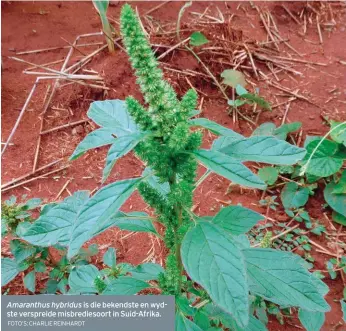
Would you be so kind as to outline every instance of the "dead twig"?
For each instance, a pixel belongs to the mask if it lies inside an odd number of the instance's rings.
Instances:
[[[55,173],[59,172],[63,170],[64,170],[70,166],[71,165],[67,165],[63,167],[58,169],[53,170],[45,174],[27,180],[14,185],[6,188],[1,191],[4,192],[5,192],[12,189],[23,185],[36,180],[52,174]]]
[[[74,122],[65,124],[54,128],[43,131],[40,134],[42,135],[53,132],[66,128],[77,125],[82,124],[89,121],[88,119],[85,119]]]
[[[35,171],[36,172],[31,172],[24,175],[9,182],[4,184],[1,186],[1,190],[18,182],[19,181],[23,180],[37,173],[50,167],[62,161],[64,159],[62,158],[48,164],[44,166],[43,166]]]

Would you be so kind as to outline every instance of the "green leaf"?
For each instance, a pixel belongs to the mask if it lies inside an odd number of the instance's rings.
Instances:
[[[105,182],[117,160],[122,157],[128,153],[145,137],[145,133],[135,133],[124,136],[122,136],[116,139],[110,148],[107,155],[105,169],[104,167],[102,182]]]
[[[245,166],[238,160],[224,154],[220,152],[211,150],[205,150],[201,149],[193,152],[196,157],[204,166],[222,176],[238,184],[245,186],[254,188],[265,189],[266,187],[265,183],[261,180],[254,174]]]
[[[190,126],[199,126],[207,129],[213,133],[219,135],[224,136],[231,137],[238,140],[244,138],[243,136],[228,128],[224,127],[217,123],[213,121],[211,121],[205,118],[196,118],[194,119],[190,119],[188,122]]]
[[[273,135],[275,128],[276,130],[276,126],[275,124],[270,122],[267,122],[262,124],[253,131],[252,136],[269,136]]]
[[[307,166],[306,172],[313,175],[321,177],[327,177],[337,172],[342,167],[343,163],[343,159],[334,156],[338,149],[338,144],[332,141],[328,140],[324,140],[317,149],[310,160],[309,164]],[[317,146],[320,143],[321,139],[315,139],[308,143],[306,147],[307,153],[304,158],[301,164],[306,166],[307,163],[314,150]]]
[[[36,249],[31,245],[21,241],[22,240],[15,239],[10,241],[10,247],[11,251],[14,256],[15,259],[18,264],[22,262],[22,261],[35,254],[36,253]]]
[[[134,178],[136,179],[131,179],[114,182],[102,188],[93,196],[89,199],[81,209],[72,230],[68,253],[68,258],[70,258],[77,254],[83,243],[90,239],[97,229],[101,227],[115,214],[134,191],[142,178]]]
[[[213,219],[212,222],[217,225],[230,232],[234,235],[239,235],[247,232],[256,224],[261,220],[265,218],[260,214],[245,207],[233,205],[235,206],[229,206],[221,209],[218,213]]]
[[[146,213],[136,212],[138,213],[132,212],[130,216],[126,217],[127,215],[125,214],[121,217],[116,217],[116,220],[114,221],[114,225],[122,230],[141,232],[152,233],[156,235],[158,234],[152,222],[148,217]],[[141,219],[141,217],[146,217],[146,219]],[[138,217],[137,219],[135,218]]]
[[[108,0],[94,0],[92,1],[95,8],[98,12],[100,16],[105,17],[106,17],[106,13],[108,8],[109,2]]]
[[[247,94],[241,94],[241,98],[243,98],[245,99],[253,102],[260,106],[260,107],[264,109],[271,110],[271,107],[269,103],[263,98],[258,95],[250,93],[245,93]]]
[[[176,313],[175,324],[175,331],[203,331],[200,327],[190,320],[185,317],[184,315],[179,312]]]
[[[102,127],[108,128],[113,130],[113,133],[118,137],[136,132],[140,131],[139,130],[136,124],[127,111],[126,102],[122,100],[108,100],[104,101],[96,101],[92,103],[89,110],[87,114],[89,118],[93,120],[97,124]]]
[[[245,257],[248,279],[251,292],[279,305],[300,307],[305,310],[312,311],[326,312],[331,309],[323,297],[325,293],[325,284],[319,285],[322,282],[313,275],[309,273],[302,264],[306,262],[297,255],[290,253],[272,249],[243,249],[242,251]]]
[[[236,141],[221,149],[221,152],[243,161],[250,161],[281,165],[287,165],[294,164],[303,158],[306,152],[305,150],[273,137],[263,136],[255,136]]]
[[[233,107],[241,107],[243,105],[249,103],[245,100],[237,99],[233,101],[234,100],[229,99],[228,101],[228,105],[232,106]],[[238,86],[240,86],[239,84]]]
[[[139,292],[144,289],[148,288],[151,286],[149,284],[141,280],[126,276],[122,276],[110,282],[102,293],[102,295],[133,295]]]
[[[22,235],[22,239],[23,239],[34,245],[49,247],[59,243],[66,246],[70,238],[70,233],[79,211],[83,205],[89,198],[89,191],[78,191],[73,194],[73,196],[67,198],[62,202],[54,206],[40,216]]]
[[[34,293],[35,292],[36,280],[35,271],[31,271],[25,276],[23,280],[24,284],[25,287],[30,291]]]
[[[162,196],[166,197],[170,191],[170,186],[168,182],[161,183],[159,178],[157,176],[153,175],[148,175],[154,172],[153,171],[151,168],[147,167],[146,167],[142,174],[142,177],[147,177],[145,180],[145,182],[151,186],[154,189],[159,192]]]
[[[336,142],[345,146],[346,146],[346,123],[344,122],[338,122],[331,120],[330,122],[331,126],[331,130],[333,130],[330,135],[332,139]],[[339,125],[341,125],[337,129],[333,129]]]
[[[160,273],[164,273],[164,270],[161,265],[154,263],[145,263],[139,265],[132,270],[131,271],[132,276],[136,279],[143,280],[141,281],[157,280]]]
[[[319,331],[323,325],[325,320],[325,314],[321,312],[312,312],[301,309],[299,309],[299,314],[298,312],[299,319],[302,324],[307,331]]]
[[[346,302],[343,300],[340,301],[340,302],[343,315],[343,319],[345,323],[346,321]]]
[[[88,150],[104,146],[110,144],[112,144],[115,140],[115,130],[114,130],[110,128],[100,128],[88,134],[78,145],[71,156],[70,156],[69,160],[74,160],[78,158],[84,154]]]
[[[227,146],[234,142],[239,140],[240,139],[244,139],[243,135],[239,138],[235,136],[234,137],[226,136],[222,136],[214,140],[211,149],[213,150],[220,151],[222,148]]]
[[[288,134],[292,132],[294,132],[300,129],[302,125],[302,123],[300,122],[294,122],[292,123],[284,124],[277,128],[273,131],[273,135],[277,137],[279,139],[286,140]]]
[[[195,46],[200,46],[205,44],[209,42],[209,41],[205,36],[203,33],[199,32],[193,32],[190,37],[190,45]]]
[[[6,285],[18,275],[19,271],[18,265],[17,264],[14,259],[6,258],[1,258],[1,286],[5,286]]]
[[[177,311],[179,309],[183,315],[188,316],[194,316],[198,310],[190,305],[190,303],[186,296],[179,296],[175,298],[176,304]],[[208,328],[210,325],[209,320],[207,317],[207,326],[204,328]],[[201,327],[197,321],[196,322],[196,317],[194,317],[194,321],[197,325]]]
[[[346,194],[334,194],[333,192],[335,188],[336,184],[335,182],[331,182],[325,187],[324,192],[324,197],[329,206],[338,213],[345,217],[346,217]]]
[[[68,284],[72,293],[89,294],[94,294],[98,292],[95,285],[95,278],[102,276],[96,266],[92,265],[81,265],[83,266],[78,266],[73,269],[70,274],[68,280]]]
[[[150,218],[146,213],[142,212],[137,212],[125,213],[118,211],[115,215],[111,217],[108,221],[100,225],[98,223],[97,227],[91,237],[95,236],[101,233],[109,228],[114,226],[118,227],[122,230],[134,231],[143,232],[149,232],[153,233],[157,236],[157,232],[154,227]]]
[[[37,208],[42,202],[43,201],[39,198],[32,198],[25,202],[24,206],[22,207],[24,211],[25,210],[31,210]]]
[[[271,185],[275,184],[278,178],[279,172],[277,168],[269,167],[264,167],[259,169],[258,174],[259,178],[263,180],[266,184]]]
[[[332,217],[333,221],[344,226],[346,226],[346,217],[334,211],[333,210]]]
[[[247,83],[246,82],[245,77],[242,72],[236,70],[230,69],[226,70],[225,70],[221,73],[221,77],[224,78],[223,83],[223,84],[228,85],[234,88],[236,88],[237,85],[241,85],[242,87],[246,86]]]
[[[37,272],[41,272],[41,273],[45,272],[47,268],[46,267],[46,266],[43,261],[39,261],[35,263],[34,266],[34,270]]]
[[[110,267],[110,268],[114,268],[116,265],[116,252],[115,248],[112,247],[108,248],[108,249],[103,256],[103,260],[104,264]]]
[[[243,94],[248,94],[248,92],[242,85],[238,84],[235,89],[237,94],[240,96],[245,95]]]
[[[181,250],[182,260],[186,271],[191,278],[202,286],[208,293],[213,301],[219,306],[231,314],[238,321],[239,325],[244,326],[248,324],[248,312],[249,308],[248,295],[248,288],[246,279],[245,268],[243,257],[240,251],[229,235],[216,225],[206,222],[201,221],[187,232],[183,240]]]
[[[332,193],[335,194],[346,194],[346,171],[343,171],[341,177],[338,182],[335,186],[335,187]]]
[[[209,318],[214,319],[220,320],[223,326],[233,331],[267,331],[267,328],[257,319],[252,315],[249,316],[249,322],[247,326],[245,328],[239,327],[233,317],[220,308],[212,304],[207,304],[204,309],[209,316]]]
[[[283,205],[285,209],[296,209],[306,204],[309,198],[309,189],[305,187],[300,187],[297,183],[293,182],[288,182],[290,183],[286,183],[282,191],[281,192],[281,198]]]

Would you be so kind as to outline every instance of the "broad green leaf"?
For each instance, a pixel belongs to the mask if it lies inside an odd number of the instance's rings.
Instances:
[[[205,44],[209,42],[209,41],[205,36],[203,33],[199,32],[193,32],[190,37],[190,45],[195,46],[200,46]]]
[[[301,128],[302,124],[301,122],[292,122],[294,123],[290,123],[284,124],[277,128],[273,131],[273,135],[277,137],[279,139],[286,140],[288,134],[292,132],[294,132]]]
[[[23,282],[25,287],[30,291],[34,293],[35,292],[36,282],[36,278],[35,271],[31,271],[24,277]]]
[[[334,211],[332,213],[332,217],[333,221],[344,226],[346,226],[346,217]]]
[[[145,133],[137,133],[139,132],[123,136],[116,139],[110,148],[107,155],[105,169],[104,167],[102,181],[104,182],[108,177],[113,167],[118,159],[122,157],[128,153],[145,137]]]
[[[346,194],[346,171],[343,171],[341,177],[338,182],[335,186],[335,187],[332,193],[335,194]]]
[[[253,131],[252,136],[268,136],[275,135],[273,134],[276,128],[276,126],[275,124],[270,122],[267,122],[262,124]]]
[[[220,308],[211,303],[206,305],[204,309],[209,316],[209,318],[213,319],[220,320],[223,326],[233,331],[267,331],[267,328],[257,319],[252,315],[249,316],[249,321],[248,325],[244,328],[239,327],[233,317]]]
[[[233,205],[234,206],[223,207],[215,216],[212,220],[213,223],[230,232],[234,235],[239,235],[247,232],[256,224],[261,220],[265,219],[261,214],[241,206]]]
[[[243,139],[244,137],[243,136],[228,128],[224,127],[217,123],[212,121],[205,118],[197,118],[193,119],[189,119],[189,125],[192,126],[200,126],[209,130],[215,134],[223,136],[232,137],[238,140],[239,139]]]
[[[157,176],[153,175],[147,176],[152,173],[153,173],[153,170],[151,168],[147,167],[146,167],[142,174],[142,177],[147,177],[144,181],[157,191],[164,197],[166,197],[170,191],[170,186],[168,182],[161,183],[159,178]]]
[[[270,122],[267,122],[262,124],[257,128],[256,128],[252,134],[252,136],[273,136],[281,140],[286,140],[288,134],[297,130],[302,126],[301,122],[295,122],[281,125],[280,127],[276,128],[275,124]]]
[[[309,196],[309,189],[305,187],[300,187],[297,183],[293,182],[288,182],[290,183],[286,183],[282,191],[281,192],[281,198],[283,205],[285,209],[296,209],[303,206],[307,203]]]
[[[22,235],[22,239],[23,239],[34,245],[43,246],[52,246],[58,243],[65,245],[68,243],[73,225],[77,217],[79,211],[83,205],[89,198],[89,191],[78,191],[60,203],[51,208],[37,219]]]
[[[300,307],[305,310],[319,312],[325,312],[331,309],[325,300],[318,285],[321,281],[311,274],[303,266],[301,257],[291,253],[270,249],[252,248],[241,250],[245,257],[248,279],[251,292],[279,305]]]
[[[204,166],[222,176],[230,180],[235,183],[245,186],[254,188],[265,189],[267,185],[254,174],[245,166],[238,160],[232,157],[226,155],[220,152],[211,150],[205,150],[201,149],[193,152],[196,157]]]
[[[264,167],[259,169],[258,174],[259,178],[263,180],[266,184],[271,185],[275,184],[276,180],[277,181],[279,173],[278,169],[273,167]]]
[[[325,314],[321,312],[314,312],[308,311],[301,309],[299,309],[299,314],[298,312],[299,319],[302,324],[307,331],[320,331],[320,330],[324,323],[325,319]]]
[[[123,224],[129,224],[137,226],[138,231],[141,230],[140,232],[149,232],[156,231],[151,224],[150,226],[151,221],[149,216],[143,212],[134,212],[126,213],[119,211],[114,215],[109,220],[102,224],[97,224],[97,227],[94,232],[90,236],[90,238],[95,236],[103,232],[109,228],[115,226],[125,230],[126,225]],[[152,232],[156,234],[156,232]]]
[[[108,249],[103,256],[103,260],[104,264],[110,267],[110,268],[114,268],[116,265],[116,252],[115,248],[112,247],[108,248]]]
[[[221,152],[243,161],[250,161],[281,165],[287,165],[294,164],[303,158],[306,152],[305,150],[273,137],[261,136],[255,136],[236,141],[221,149]]]
[[[342,300],[340,302],[343,315],[343,319],[345,323],[346,321],[346,301]]]
[[[115,214],[134,191],[142,178],[136,178],[134,179],[130,179],[114,182],[102,188],[84,204],[79,213],[72,229],[69,246],[68,254],[68,258],[70,258],[77,254],[82,245],[101,227]]]
[[[78,158],[82,155],[88,150],[104,146],[110,144],[112,144],[115,140],[115,130],[114,130],[110,128],[100,128],[88,134],[78,145],[71,156],[70,155],[70,160],[74,160]]]
[[[227,146],[234,142],[245,138],[243,136],[239,137],[233,136],[235,137],[227,136],[220,136],[220,137],[214,140],[211,149],[213,150],[220,151],[222,148]]]
[[[33,246],[22,241],[17,239],[15,239],[10,241],[10,248],[13,255],[15,259],[18,264],[22,262],[22,261],[35,254],[36,250]]]
[[[219,306],[234,316],[241,326],[247,325],[249,317],[248,287],[246,279],[245,267],[242,255],[236,244],[232,241],[231,237],[218,226],[207,222],[201,221],[187,232],[183,240],[181,250],[182,260],[186,271],[191,278],[202,286],[206,290],[213,301]]]
[[[333,192],[337,183],[331,182],[325,187],[324,192],[324,197],[329,206],[338,213],[345,217],[346,217],[346,194],[334,194]]]
[[[176,313],[175,324],[175,331],[203,331],[200,327],[190,320],[185,317],[182,313],[178,312]]]
[[[141,291],[142,290],[150,287],[150,284],[147,283],[141,280],[126,276],[122,276],[110,282],[102,293],[102,295],[133,295]]]
[[[245,93],[247,94],[241,94],[241,98],[243,98],[245,99],[253,102],[260,106],[260,107],[264,109],[271,110],[271,107],[269,103],[263,98],[258,95],[250,93]]]
[[[161,265],[154,263],[145,263],[139,265],[132,270],[131,271],[132,276],[136,279],[143,280],[141,281],[157,280],[160,273],[164,273],[164,270]]]
[[[315,139],[309,143],[306,147],[307,153],[304,158],[301,164],[307,166],[306,172],[313,175],[321,177],[327,177],[337,172],[341,168],[343,164],[343,160],[334,155],[338,150],[338,144],[332,141],[328,140],[324,140],[319,146],[315,152],[310,160],[309,164],[307,164],[308,160],[319,143],[320,143],[321,139]]]
[[[223,83],[223,84],[228,85],[234,88],[236,88],[237,85],[241,85],[243,87],[247,85],[245,78],[245,77],[242,72],[236,70],[230,69],[226,70],[225,70],[221,73],[221,77],[224,78]]]
[[[88,111],[87,116],[91,119],[97,124],[102,127],[108,128],[112,129],[117,137],[118,137],[140,131],[134,121],[128,113],[125,101],[121,100],[107,100],[105,101],[96,101],[92,103]]]
[[[122,230],[132,231],[139,232],[143,232],[152,233],[156,235],[158,234],[151,220],[146,213],[138,212],[132,212],[130,215],[122,213],[122,215],[118,214],[114,217],[114,221],[113,226],[120,228]]]
[[[5,286],[6,285],[18,275],[19,271],[18,265],[17,264],[14,259],[6,258],[1,258],[1,286]]]
[[[70,274],[68,280],[68,284],[72,293],[89,294],[94,294],[98,292],[96,288],[95,283],[96,278],[102,276],[96,266],[92,265],[81,265],[83,266],[78,266],[73,269]]]
[[[346,146],[346,122],[337,122],[332,120],[330,123],[331,123],[331,130],[333,130],[330,135],[332,139],[336,142],[345,146]],[[338,128],[335,127],[339,126],[338,127]]]

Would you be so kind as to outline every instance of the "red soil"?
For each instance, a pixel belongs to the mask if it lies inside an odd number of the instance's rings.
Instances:
[[[44,2],[31,3],[14,2],[1,4],[2,8],[2,142],[5,142],[35,81],[35,77],[21,72],[30,65],[17,62],[7,58],[20,51],[67,45],[61,37],[72,43],[78,35],[100,31],[100,21],[90,2]],[[335,30],[330,33],[323,31],[323,45],[319,44],[316,28],[309,26],[306,36],[313,43],[305,41],[297,32],[297,26],[278,3],[258,4],[270,8],[283,36],[289,36],[291,45],[304,55],[303,60],[327,63],[327,67],[298,65],[293,68],[302,72],[305,77],[280,75],[281,84],[293,89],[297,88],[318,106],[302,101],[293,102],[287,117],[290,122],[299,121],[303,123],[303,137],[308,134],[324,134],[329,130],[322,120],[322,115],[338,120],[346,119],[345,103],[346,67],[338,61],[346,59],[344,40],[345,21],[338,20]],[[51,105],[61,110],[49,109],[45,115],[44,130],[85,118],[87,109],[92,101],[106,99],[123,99],[130,94],[141,99],[127,56],[118,48],[112,57],[106,50],[95,57],[85,68],[94,70],[104,77],[105,83],[111,90],[104,94],[101,90],[73,84],[59,90]],[[46,202],[52,202],[68,179],[72,179],[67,188],[71,192],[87,189],[91,191],[99,187],[107,148],[102,148],[90,152],[71,164],[67,170],[38,180],[4,193],[1,198],[5,199],[12,195],[42,198]],[[42,108],[48,85],[45,81],[39,85],[12,141],[13,146],[9,146],[2,159],[2,183],[8,182],[31,171],[40,127]],[[118,260],[137,264],[149,257],[154,261],[161,263],[165,254],[163,246],[154,238],[144,234],[135,234],[125,238],[127,232],[112,229],[92,240],[100,245],[103,253],[109,246],[118,248]],[[227,194],[228,182],[213,174],[197,190],[195,200],[197,214],[214,215],[225,202],[240,203],[264,213],[265,209],[257,205],[262,193],[256,191],[235,189]],[[235,13],[230,25],[235,34],[265,42],[266,34],[260,23],[257,13],[245,2],[237,9],[239,3],[209,3],[197,2],[190,7],[184,17],[182,30],[191,17],[188,12],[203,12],[209,4],[216,13],[216,4],[225,15]],[[45,135],[42,140],[38,162],[39,167],[62,157],[67,161],[79,141],[96,127],[92,123],[79,126],[77,130],[70,128]],[[192,76],[190,82],[205,94],[202,110],[203,116],[246,135],[252,133],[248,123],[242,120],[233,124],[232,118],[227,115],[227,104],[213,84]],[[339,301],[342,296],[343,285],[341,279],[332,280],[325,280],[331,289],[327,298],[332,309],[322,330],[329,331],[342,320]],[[143,168],[141,162],[129,154],[117,163],[108,182],[140,175]],[[190,53],[178,50],[163,59],[176,68],[202,71],[201,67]],[[161,22],[175,22],[183,2],[172,2],[151,13],[152,18]],[[41,64],[65,58],[68,49],[20,56],[26,60]],[[323,197],[319,194],[309,200],[307,209],[313,217],[331,229],[322,211]],[[184,77],[165,70],[166,76],[181,96],[189,87]],[[280,125],[285,107],[278,107],[272,112],[261,113],[259,124],[270,120]],[[146,210],[146,205],[136,192],[123,207],[125,211]],[[262,95],[275,104],[283,99],[274,95],[279,92],[263,82],[258,83]],[[272,318],[269,324],[269,330],[298,330],[299,321],[295,318],[283,327]],[[313,251],[312,255],[316,258],[315,269],[325,269],[325,263],[330,257]],[[121,3],[115,2],[110,6],[109,16],[118,20]],[[137,2],[139,13],[143,14],[159,3]],[[21,281],[9,290],[12,294],[26,293]],[[224,69],[228,69],[227,65],[210,65],[216,77]],[[270,217],[284,220],[284,212],[280,210],[271,213]],[[306,3],[295,3],[290,5],[291,11],[297,11]],[[209,146],[214,137],[206,133],[204,145]],[[313,240],[323,245],[328,245],[322,238],[313,235]],[[86,42],[101,42],[103,38],[89,38]],[[206,29],[207,38],[211,39],[214,31]],[[96,47],[88,47],[81,50],[87,54]],[[178,40],[172,35],[169,45],[174,45]],[[65,189],[59,199],[69,195]],[[73,62],[81,55],[75,52]],[[61,64],[51,67],[58,70]],[[334,94],[329,91],[339,88]],[[281,47],[285,57],[285,48]],[[201,167],[199,175],[204,173]],[[6,240],[3,245],[6,252]]]

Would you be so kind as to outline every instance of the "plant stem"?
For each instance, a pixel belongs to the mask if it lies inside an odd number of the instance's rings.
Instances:
[[[175,254],[177,262],[177,265],[179,273],[179,278],[177,286],[177,293],[181,293],[182,277],[183,267],[182,263],[181,254],[181,246],[180,239],[178,233],[178,231],[182,223],[182,207],[180,204],[176,203],[174,206],[174,210],[177,218],[178,223],[176,227],[175,225],[174,231],[175,245]],[[176,184],[176,173],[174,173],[170,181],[169,182],[170,186]]]

